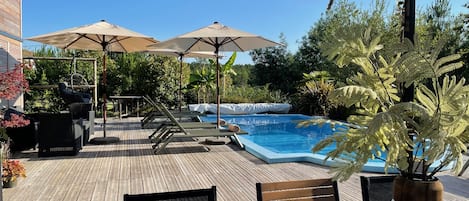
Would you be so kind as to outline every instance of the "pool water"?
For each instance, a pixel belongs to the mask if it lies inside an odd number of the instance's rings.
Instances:
[[[300,128],[297,127],[297,122],[310,119],[311,117],[303,115],[251,115],[243,117],[235,116],[222,116],[229,123],[238,124],[242,129],[247,131],[250,135],[242,135],[241,137],[247,140],[249,140],[275,153],[310,153],[313,146],[321,140],[333,133],[333,131],[330,126],[326,126],[320,127],[316,126],[312,126]]]
[[[221,118],[230,124],[236,124],[249,133],[246,135],[238,135],[238,136],[246,151],[269,163],[302,161],[306,161],[318,164],[331,166],[335,164],[333,160],[324,161],[326,153],[334,149],[334,144],[316,153],[312,153],[311,149],[320,141],[333,134],[336,129],[342,129],[339,127],[333,128],[329,125],[319,126],[297,127],[299,121],[307,120],[314,117],[298,114],[254,114],[252,115],[222,115]],[[380,160],[370,160],[364,168],[365,171],[376,172],[384,172],[384,162]],[[209,115],[200,117],[203,122],[216,122],[216,115]],[[343,130],[347,127],[341,126]]]
[[[316,153],[312,153],[312,148],[320,141],[331,135],[338,129],[346,129],[346,125],[337,125],[333,128],[329,125],[318,126],[316,125],[311,125],[307,127],[297,127],[299,121],[307,120],[313,118],[321,118],[319,117],[314,117],[298,114],[255,114],[251,115],[222,115],[221,118],[230,124],[236,124],[249,133],[245,135],[237,135],[244,146],[245,150],[268,163],[304,161],[322,165],[333,166],[339,164],[335,161],[331,160],[324,161],[326,154],[335,148],[334,144],[328,146]],[[384,172],[384,161],[379,159],[369,160],[364,166],[362,170],[369,172]],[[199,118],[204,122],[216,122],[216,115],[208,115]],[[388,173],[397,173],[397,169],[388,168]],[[386,157],[383,153],[382,157]]]
[[[248,135],[240,135],[239,137],[245,140],[248,140],[273,152],[278,153],[311,153],[311,148],[321,140],[331,135],[336,130],[327,125],[320,127],[319,126],[297,127],[297,122],[313,118],[310,116],[295,114],[282,115],[264,114],[259,114],[257,115],[223,115],[222,119],[226,121],[230,124],[237,124],[244,130],[248,132]],[[202,121],[207,122],[216,122],[216,115],[209,115],[205,117],[201,117]],[[321,151],[323,155],[329,150],[327,149]]]

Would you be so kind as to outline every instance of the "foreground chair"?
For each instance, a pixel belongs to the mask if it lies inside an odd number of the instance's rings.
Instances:
[[[265,183],[256,183],[257,197],[257,201],[284,200],[303,200],[326,201],[339,201],[339,196],[337,182],[329,178],[325,179],[302,180],[290,181],[279,182]]]
[[[216,201],[216,186],[212,186],[211,188],[205,189],[199,189],[182,191],[166,192],[161,193],[141,194],[137,194],[133,195],[125,194],[124,197],[124,201],[151,201],[162,200],[179,201],[177,200],[184,201]]]
[[[362,176],[360,177],[363,201],[379,201],[392,200],[393,198],[393,183],[395,176],[396,175],[393,175],[389,176],[376,176],[368,177]]]

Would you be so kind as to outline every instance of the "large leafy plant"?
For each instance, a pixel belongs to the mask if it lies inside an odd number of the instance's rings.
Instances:
[[[210,101],[210,97],[213,93],[213,89],[217,86],[215,85],[216,81],[216,73],[214,69],[209,67],[203,66],[198,70],[194,70],[196,71],[190,74],[188,89],[196,89],[197,93],[197,97],[199,97],[200,96],[204,103]],[[199,98],[197,98],[198,100],[199,102]]]
[[[298,89],[298,93],[295,94],[294,99],[294,109],[304,114],[311,115],[321,115],[326,116],[331,108],[332,106],[330,102],[327,98],[329,94],[334,88],[334,82],[331,78],[329,72],[325,71],[314,71],[307,74],[303,73],[303,82]]]
[[[327,139],[323,140],[313,148],[313,153],[335,143],[335,149],[327,153],[327,159],[333,159],[344,162],[334,169],[336,179],[346,180],[355,172],[359,172],[369,159],[382,158],[385,162],[385,170],[396,168],[400,171],[401,175],[410,179],[433,180],[436,172],[449,165],[455,173],[460,170],[462,162],[462,152],[467,151],[464,143],[469,140],[469,112],[468,108],[469,100],[469,86],[465,84],[465,78],[458,79],[455,75],[450,77],[447,73],[461,67],[463,62],[458,62],[460,55],[452,55],[440,57],[440,51],[444,45],[443,41],[436,44],[412,44],[408,39],[396,45],[383,46],[379,35],[373,36],[368,28],[366,31],[350,31],[337,37],[337,40],[324,46],[324,53],[340,67],[358,66],[360,70],[348,80],[348,85],[335,89],[331,94],[329,98],[339,104],[356,108],[355,114],[350,116],[346,121],[357,126],[344,130],[339,130]],[[402,101],[403,87],[415,87],[414,98],[410,101]],[[317,119],[302,124],[318,123]]]

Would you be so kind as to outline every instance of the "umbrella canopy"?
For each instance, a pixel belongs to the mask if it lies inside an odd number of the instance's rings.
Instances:
[[[93,24],[76,27],[33,37],[27,39],[30,40],[54,46],[59,48],[66,49],[100,50],[103,50],[103,76],[102,80],[105,89],[106,87],[106,51],[121,52],[132,52],[145,50],[147,46],[159,42],[152,38],[124,28],[116,25],[111,24],[103,20],[102,21]],[[101,138],[94,141],[97,143],[106,143],[118,141],[118,138],[106,138],[106,94],[104,91],[103,96],[103,130],[104,138]]]
[[[173,49],[184,52],[193,51],[211,51],[218,55],[219,51],[244,51],[280,45],[280,44],[264,38],[260,36],[231,28],[223,25],[215,21],[213,24],[208,26],[176,37],[150,46],[150,47],[161,48],[166,48]],[[219,127],[220,113],[220,101],[219,84],[220,74],[218,56],[216,61],[217,67],[217,86],[216,90],[217,96],[217,127]]]
[[[66,49],[98,50],[105,50],[109,49],[114,52],[132,52],[145,50],[147,46],[158,42],[158,41],[150,37],[124,28],[116,25],[111,24],[103,20],[93,24],[76,27],[33,37],[27,39],[30,40],[54,46],[59,48]]]
[[[179,83],[179,110],[181,113],[182,109],[182,82],[183,58],[186,57],[210,58],[216,58],[217,55],[213,52],[207,51],[201,51],[187,52],[179,51],[172,49],[163,49],[151,48],[146,51],[147,52],[159,55],[168,56],[178,57],[180,61],[180,69],[179,76],[180,74]]]
[[[176,37],[150,46],[150,47],[161,48],[167,48],[185,52],[192,51],[209,51],[217,53],[216,51],[244,51],[261,48],[279,45],[280,44],[264,38],[260,36],[237,30],[223,25],[215,21],[213,24],[208,26]]]
[[[181,57],[200,58],[216,58],[216,54],[214,52],[208,51],[189,51],[183,52],[185,51],[179,51],[174,49],[156,48],[149,48],[144,52],[165,56]]]

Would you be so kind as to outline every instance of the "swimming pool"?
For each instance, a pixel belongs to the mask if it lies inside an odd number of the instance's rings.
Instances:
[[[316,153],[312,153],[311,149],[316,143],[332,134],[336,128],[325,125],[321,127],[317,126],[313,126],[297,128],[297,122],[309,119],[313,117],[299,114],[255,114],[251,115],[223,115],[220,117],[228,123],[238,125],[250,134],[244,135],[238,135],[239,139],[244,146],[245,150],[268,163],[291,162],[295,162],[304,161],[322,165],[333,166],[338,163],[332,160],[327,160],[324,164],[324,159],[327,152],[335,147],[332,145]],[[361,170],[369,172],[384,172],[384,161],[378,159],[373,160],[369,160]],[[203,122],[216,122],[216,115],[208,115],[200,118]],[[397,170],[389,168],[387,173],[397,173]]]

